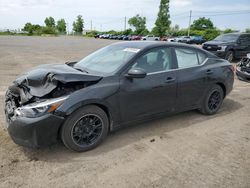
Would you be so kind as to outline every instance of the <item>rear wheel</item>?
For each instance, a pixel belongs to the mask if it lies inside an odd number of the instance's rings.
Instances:
[[[203,114],[212,115],[216,113],[219,109],[223,101],[224,95],[222,88],[218,85],[214,85],[207,94],[205,98],[204,99],[202,106],[201,111]]]
[[[108,131],[109,123],[106,113],[100,108],[96,106],[92,105],[90,106],[86,106],[78,110],[68,117],[64,124],[63,125],[61,131],[61,138],[65,146],[70,149],[76,151],[81,152],[93,149],[94,148],[100,144],[107,135]]]

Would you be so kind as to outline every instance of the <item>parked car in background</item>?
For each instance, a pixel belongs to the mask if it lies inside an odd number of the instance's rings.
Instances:
[[[120,35],[116,38],[119,40],[124,40],[122,39],[126,36],[124,35]]]
[[[14,142],[20,145],[36,148],[52,144],[60,138],[65,146],[70,149],[78,152],[90,150],[99,145],[110,132],[129,124],[154,118],[164,115],[190,110],[198,109],[202,113],[208,115],[215,114],[219,109],[224,99],[233,87],[234,77],[233,66],[227,61],[199,48],[189,45],[160,42],[132,42],[115,43],[93,53],[79,61],[65,64],[42,65],[18,77],[8,89],[6,93],[5,104],[5,112],[8,125],[7,129]]]
[[[118,36],[116,35],[112,35],[108,38],[110,39],[117,40],[118,38]]]
[[[189,43],[191,41],[191,37],[189,36],[182,36],[175,38],[175,42],[185,43]]]
[[[145,40],[154,41],[159,41],[160,39],[160,37],[157,37],[153,35],[149,35],[142,37],[141,40]]]
[[[104,37],[104,39],[108,39],[113,35],[109,34],[105,34]]]
[[[100,36],[100,34],[97,34],[93,37],[95,38],[99,38]]]
[[[132,37],[131,35],[131,40],[141,40],[143,38],[141,36],[137,35],[133,35]]]
[[[105,38],[104,37],[104,34],[100,34],[99,37],[101,39]]]
[[[202,44],[207,41],[201,36],[191,36],[191,39],[186,43],[191,44],[198,44],[196,45]]]
[[[176,38],[174,37],[169,37],[167,40],[167,42],[176,42]]]
[[[98,37],[101,39],[110,39],[108,38],[112,35],[110,34],[103,34]]]
[[[169,37],[163,36],[165,37],[160,38],[161,41],[167,41]]]
[[[132,40],[132,36],[130,35],[124,35],[122,40]]]
[[[231,62],[235,59],[238,59],[244,57],[249,53],[250,53],[250,34],[248,33],[231,33],[229,34],[224,34],[217,37],[214,40],[206,42],[203,44],[202,48],[208,51],[213,53],[219,57],[223,58]]]

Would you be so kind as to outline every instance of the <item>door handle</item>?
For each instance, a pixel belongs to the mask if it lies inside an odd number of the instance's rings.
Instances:
[[[206,71],[207,76],[208,75],[213,74],[213,71],[209,69],[209,70]]]
[[[165,82],[166,83],[171,83],[175,81],[175,78],[169,77],[168,77]]]

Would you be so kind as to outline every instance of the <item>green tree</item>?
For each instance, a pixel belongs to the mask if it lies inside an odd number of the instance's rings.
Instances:
[[[66,23],[64,19],[61,19],[57,21],[57,23],[56,27],[59,33],[65,34],[66,32]]]
[[[123,32],[124,35],[131,35],[133,33],[132,29],[128,28],[130,29],[127,29],[124,31]]]
[[[28,32],[28,34],[33,34],[33,26],[32,28],[33,25],[32,24],[28,22],[28,24],[27,22],[22,30]]]
[[[75,33],[82,34],[84,26],[84,21],[81,15],[78,15],[76,21],[73,22],[73,30]]]
[[[21,30],[28,32],[29,35],[32,35],[36,33],[37,34],[38,34],[42,27],[39,25],[38,24],[34,25],[30,23],[26,23],[23,29]]]
[[[146,25],[146,17],[142,17],[138,15],[140,14],[137,14],[137,15],[129,19],[128,22],[129,25],[135,28],[135,34],[142,35],[147,32]]]
[[[170,27],[170,23],[171,24],[169,12],[169,0],[161,0],[159,8],[158,16],[155,23],[155,26],[152,31],[154,34],[154,35],[162,37],[162,36],[166,35],[168,29],[169,31]]]
[[[193,24],[191,25],[191,29],[198,30],[213,29],[214,29],[214,27],[213,22],[208,18],[202,17],[198,19],[193,21]]]
[[[55,21],[53,17],[46,17],[46,20],[45,18],[44,22],[47,27],[55,27]]]
[[[44,26],[46,27],[42,27],[41,30],[41,34],[49,34],[52,35],[50,34],[54,35],[57,34],[55,27],[50,27]]]
[[[250,33],[250,28],[246,28],[245,32],[248,33]]]
[[[224,34],[228,33],[232,33],[236,31],[229,28],[225,29],[223,32]]]

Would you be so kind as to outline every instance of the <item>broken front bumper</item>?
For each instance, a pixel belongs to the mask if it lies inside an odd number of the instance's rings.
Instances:
[[[28,147],[35,148],[39,148],[41,147],[50,145],[57,142],[58,135],[59,131],[61,125],[64,120],[64,118],[51,114],[47,114],[45,115],[40,117],[34,118],[18,117],[14,117],[8,120],[8,131],[11,137],[16,144]]]
[[[237,67],[236,70],[236,74],[239,79],[245,81],[250,82],[250,73],[243,71],[240,70],[240,67]]]

